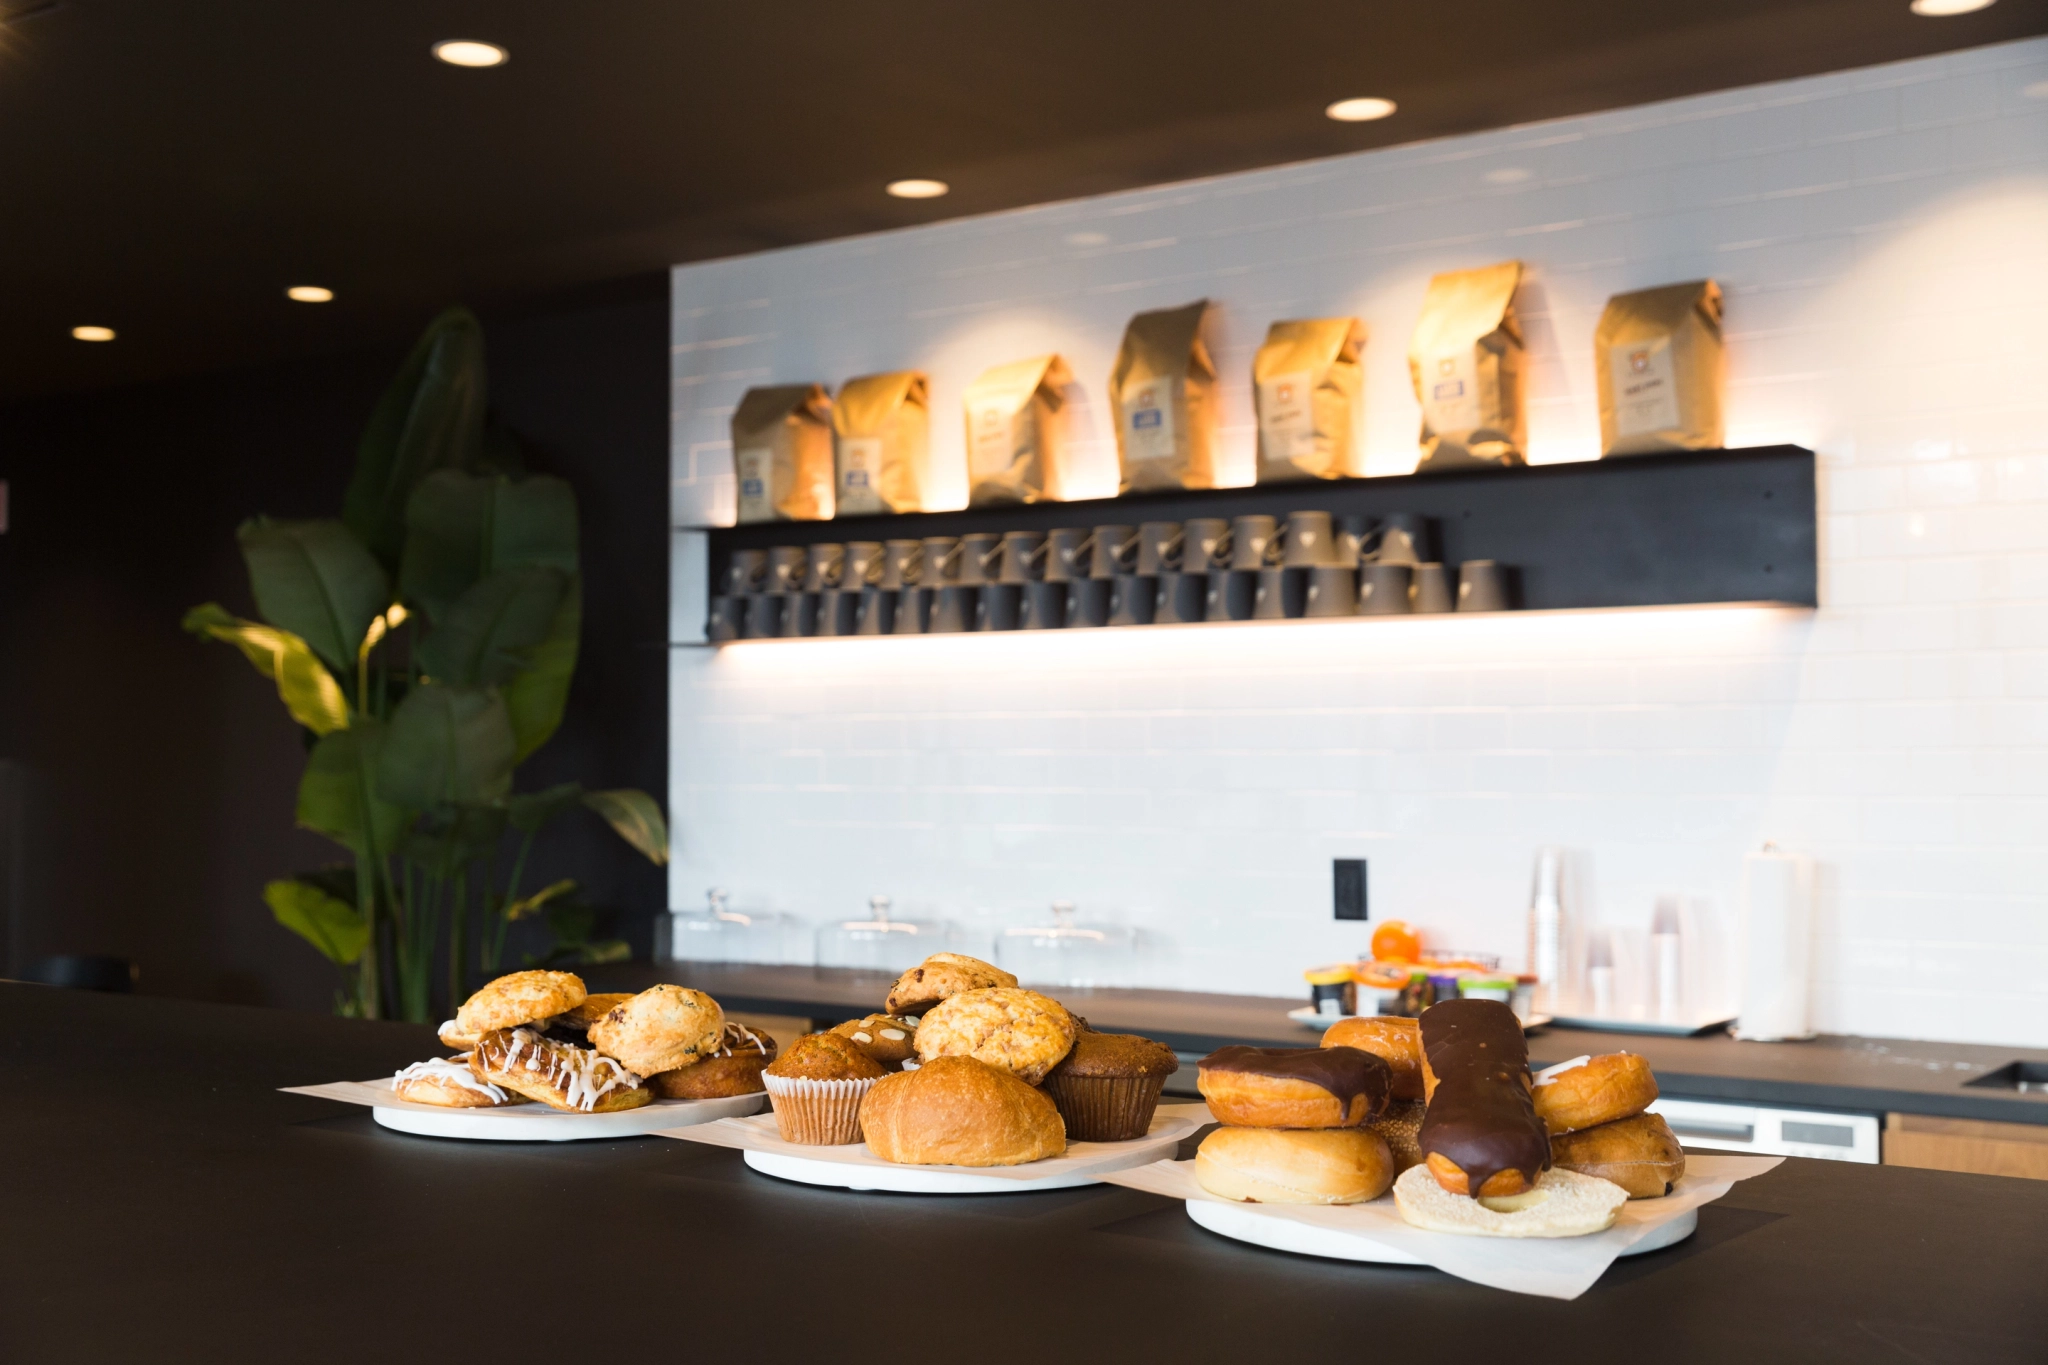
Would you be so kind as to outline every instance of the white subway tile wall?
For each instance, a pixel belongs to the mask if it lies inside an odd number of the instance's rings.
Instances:
[[[935,447],[958,458],[961,390],[984,366],[1049,349],[1065,353],[1085,387],[1083,430],[1100,479],[1114,479],[1101,389],[1128,314],[1207,295],[1222,304],[1225,438],[1235,469],[1250,470],[1250,357],[1270,319],[1356,313],[1370,329],[1364,435],[1373,473],[1403,473],[1416,457],[1404,346],[1430,273],[1515,256],[1527,261],[1532,461],[1591,458],[1598,446],[1590,335],[1610,293],[1710,275],[1728,292],[1730,445],[1799,442],[1819,452],[1823,607],[1817,612],[1749,608],[757,645],[672,651],[672,904],[690,908],[715,884],[749,905],[823,922],[889,893],[901,913],[961,920],[979,933],[1042,918],[1055,897],[1142,931],[1141,983],[1294,995],[1302,967],[1359,952],[1371,927],[1331,919],[1331,858],[1368,858],[1372,917],[1418,921],[1438,944],[1521,958],[1532,853],[1544,843],[1581,851],[1587,918],[1640,931],[1659,893],[1687,896],[1709,954],[1725,947],[1735,922],[1742,855],[1769,840],[1820,861],[1815,1024],[1832,1031],[2048,1046],[2048,40],[2032,42],[679,268],[674,272],[673,515],[679,529],[731,520],[729,413],[744,387],[915,366],[931,371]],[[678,530],[673,639],[702,638],[702,534]]]

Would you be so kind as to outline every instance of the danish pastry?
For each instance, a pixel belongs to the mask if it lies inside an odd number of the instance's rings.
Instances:
[[[885,1012],[892,1015],[922,1015],[946,999],[964,992],[996,987],[1015,988],[1019,982],[1015,976],[983,961],[965,955],[946,952],[931,955],[922,964],[905,972],[891,988],[884,1005]]]
[[[1039,993],[1014,987],[972,989],[950,996],[924,1016],[915,1034],[919,1062],[924,1065],[939,1057],[966,1055],[1009,1071],[1034,1086],[1071,1051],[1079,1032],[1071,1015],[1059,1003]]]
[[[572,973],[538,970],[508,974],[491,981],[466,1000],[457,1011],[453,1030],[444,1029],[443,1042],[453,1042],[456,1037],[473,1041],[489,1031],[514,1028],[553,1018],[572,1010],[586,999],[588,993],[581,979]]]
[[[687,988],[667,984],[654,986],[621,1002],[587,1028],[589,1045],[641,1076],[675,1070],[700,1060],[719,1048],[724,1022],[722,1009],[708,994]]]
[[[871,1014],[859,1019],[847,1021],[833,1028],[830,1032],[849,1038],[878,1061],[893,1070],[901,1068],[903,1063],[916,1057],[915,1032],[917,1025],[906,1019],[887,1014]]]
[[[760,1093],[766,1088],[760,1078],[763,1071],[775,1058],[779,1049],[772,1036],[727,1019],[718,1048],[709,1056],[690,1065],[646,1077],[646,1082],[658,1097],[677,1099],[708,1099]]]
[[[1424,1099],[1420,1029],[1417,1019],[1393,1016],[1366,1016],[1341,1020],[1327,1029],[1321,1041],[1323,1047],[1348,1046],[1372,1053],[1387,1062],[1392,1072],[1391,1098],[1397,1101],[1415,1101]]]
[[[478,1080],[525,1096],[561,1111],[599,1113],[636,1108],[649,1103],[654,1095],[641,1084],[640,1078],[609,1057],[520,1028],[487,1032],[469,1055],[469,1067]]]
[[[415,1063],[396,1073],[391,1086],[398,1098],[407,1102],[445,1107],[468,1108],[497,1107],[527,1103],[525,1097],[479,1079],[470,1069],[468,1054],[452,1058],[437,1058]]]
[[[1534,1077],[1532,1097],[1536,1113],[1553,1136],[1610,1123],[1644,1112],[1660,1093],[1649,1063],[1642,1057],[1627,1053],[1580,1057],[1546,1069]]]

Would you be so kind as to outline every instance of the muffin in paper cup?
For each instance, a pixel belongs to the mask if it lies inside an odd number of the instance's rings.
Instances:
[[[1057,1105],[1071,1140],[1098,1142],[1124,1141],[1142,1137],[1149,1131],[1167,1076],[1093,1077],[1053,1075],[1046,1080],[1043,1087]]]
[[[764,1071],[761,1079],[768,1093],[780,1135],[784,1141],[802,1145],[844,1145],[862,1142],[859,1114],[861,1101],[879,1078],[823,1079],[778,1076]]]

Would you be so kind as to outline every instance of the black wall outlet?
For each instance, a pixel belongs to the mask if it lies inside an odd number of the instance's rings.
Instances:
[[[1364,859],[1333,859],[1334,917],[1339,920],[1352,920],[1363,921],[1368,919],[1367,865]]]

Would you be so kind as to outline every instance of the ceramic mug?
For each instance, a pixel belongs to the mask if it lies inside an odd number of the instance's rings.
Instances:
[[[1460,564],[1457,611],[1501,611],[1510,609],[1512,604],[1512,589],[1508,567],[1491,560],[1470,560]]]
[[[785,593],[801,591],[808,567],[808,551],[803,546],[778,546],[770,548],[763,590],[772,593]]]
[[[949,584],[937,589],[926,629],[931,634],[969,633],[980,629],[982,622],[982,588],[978,585]]]
[[[844,563],[839,584],[843,589],[856,590],[867,585],[879,585],[883,569],[884,546],[879,542],[866,542],[854,541],[846,543]]]
[[[894,591],[902,591],[916,585],[923,572],[924,544],[919,540],[891,540],[884,542],[879,574],[874,581],[876,586]]]
[[[1055,528],[1047,534],[1042,573],[1043,580],[1049,582],[1066,582],[1088,577],[1094,541],[1091,532],[1085,528]]]
[[[888,635],[893,633],[899,594],[897,590],[870,586],[859,589],[854,634],[864,636]]]
[[[862,591],[855,589],[829,588],[817,594],[818,599],[814,634],[823,637],[849,636],[856,633],[858,609]]]
[[[1160,624],[1188,624],[1202,622],[1205,618],[1210,576],[1205,572],[1174,572],[1159,576],[1157,601],[1153,622]]]
[[[707,639],[714,644],[724,643],[742,637],[745,614],[745,602],[740,598],[726,594],[718,594],[711,597],[706,633]]]
[[[1455,610],[1455,593],[1446,566],[1439,562],[1420,563],[1412,568],[1413,584],[1410,596],[1412,609],[1416,613],[1446,613]]]
[[[1067,595],[1063,615],[1066,628],[1099,628],[1108,625],[1114,584],[1114,579],[1090,577],[1073,579],[1066,585]]]
[[[1049,560],[1048,539],[1043,533],[1028,531],[1013,531],[1002,535],[997,582],[1009,585],[1021,585],[1039,580],[1044,574]]]
[[[1259,575],[1255,572],[1224,569],[1214,569],[1208,576],[1208,599],[1205,605],[1205,618],[1211,621],[1239,621],[1253,619]]]
[[[1304,576],[1304,616],[1317,618],[1350,616],[1358,614],[1358,572],[1348,566],[1324,564],[1306,569]]]
[[[1010,631],[1022,628],[1024,612],[1024,596],[1028,585],[1001,583],[984,585],[980,590],[981,612],[979,629],[990,631]]]
[[[918,582],[919,587],[935,589],[959,581],[963,555],[961,539],[953,537],[927,537],[922,540],[923,556]]]
[[[1280,547],[1280,563],[1287,568],[1310,568],[1339,562],[1331,514],[1323,511],[1307,510],[1291,512],[1276,537]]]
[[[1061,629],[1065,626],[1070,584],[1062,581],[1035,581],[1023,585],[1018,627],[1025,630]]]
[[[1090,576],[1102,579],[1111,579],[1118,575],[1131,573],[1137,548],[1135,528],[1128,525],[1102,525],[1093,528]]]
[[[1407,614],[1411,609],[1412,570],[1405,563],[1367,563],[1362,569],[1358,611],[1364,615]]]
[[[1108,626],[1148,625],[1152,623],[1156,608],[1158,579],[1132,574],[1119,574],[1111,580]]]
[[[897,635],[920,635],[928,633],[928,624],[936,592],[932,588],[908,587],[898,593],[891,633]]]
[[[1180,570],[1183,539],[1182,528],[1178,522],[1143,522],[1138,529],[1135,571],[1139,576],[1156,577]]]
[[[1181,568],[1187,572],[1205,572],[1227,566],[1231,537],[1231,523],[1220,518],[1195,518],[1182,523]]]
[[[1233,519],[1230,536],[1229,567],[1237,571],[1255,572],[1265,568],[1278,530],[1277,518],[1264,515],[1244,515]]]
[[[783,620],[788,599],[781,594],[757,593],[747,598],[748,612],[744,638],[753,639],[777,638],[781,635]]]
[[[961,537],[959,559],[955,580],[962,585],[975,586],[996,582],[999,575],[1004,535],[997,533],[975,533]]]
[[[809,546],[803,589],[808,592],[818,592],[838,588],[842,581],[846,565],[847,548],[844,544],[820,543]]]
[[[767,552],[763,550],[734,550],[729,562],[726,578],[726,592],[730,595],[743,595],[761,591],[767,568]]]

